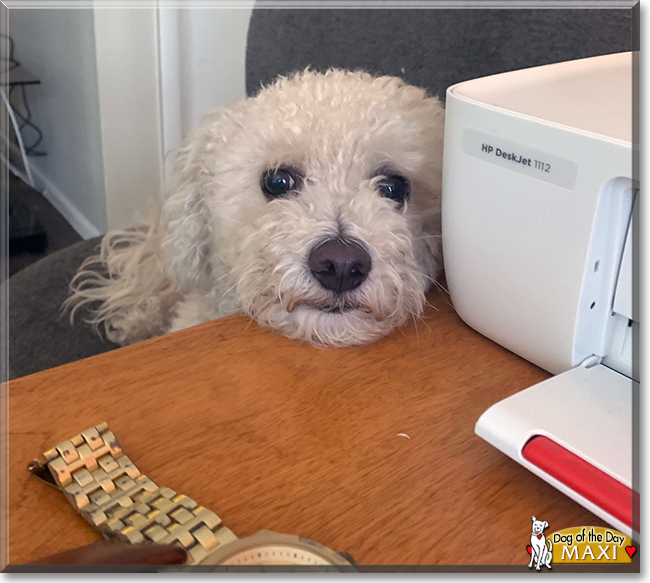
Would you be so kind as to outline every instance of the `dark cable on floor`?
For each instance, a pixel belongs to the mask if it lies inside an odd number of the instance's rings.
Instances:
[[[20,87],[22,105],[27,115],[23,115],[17,108],[11,107],[15,116],[19,121],[18,130],[22,133],[24,128],[29,127],[36,133],[36,136],[31,144],[26,144],[23,136],[23,144],[26,156],[44,156],[48,154],[43,151],[37,150],[43,139],[43,134],[41,130],[32,120],[32,113],[28,103],[26,91],[26,84],[22,84],[12,85],[9,75],[10,72],[21,66],[20,62],[14,57],[15,44],[11,36],[0,33],[0,38],[8,42],[9,46],[9,56],[0,55],[0,60],[7,63],[9,67],[3,68],[0,77],[0,84],[5,85],[9,87],[7,97],[10,101],[12,92],[16,87]],[[1,46],[7,46],[3,42]]]

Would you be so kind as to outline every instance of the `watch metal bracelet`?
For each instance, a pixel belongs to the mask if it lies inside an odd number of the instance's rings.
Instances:
[[[166,487],[159,488],[152,480],[142,474],[123,452],[119,443],[105,422],[89,429],[43,453],[43,459],[30,463],[30,472],[37,474],[47,467],[58,486],[72,505],[89,523],[106,537],[132,543],[150,542],[181,546],[188,551],[188,564],[198,564],[221,545],[238,540],[231,530],[223,526],[219,517],[190,498]]]

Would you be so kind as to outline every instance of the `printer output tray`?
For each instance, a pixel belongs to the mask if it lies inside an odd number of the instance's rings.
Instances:
[[[633,451],[633,417],[634,395],[639,383],[601,364],[588,368],[581,366],[560,374],[518,393],[490,407],[477,421],[475,431],[479,436],[622,532],[637,540],[639,527],[639,499],[633,475],[633,458],[638,460]]]

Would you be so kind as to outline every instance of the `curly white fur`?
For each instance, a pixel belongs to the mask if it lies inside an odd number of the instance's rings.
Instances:
[[[444,111],[438,99],[426,96],[424,91],[393,77],[373,77],[366,73],[331,70],[325,73],[301,72],[262,89],[257,96],[207,115],[201,128],[182,145],[159,214],[147,231],[111,232],[104,237],[100,254],[85,261],[71,284],[73,294],[65,303],[73,312],[83,305],[91,309],[91,323],[103,327],[108,338],[123,345],[204,322],[241,310],[266,327],[319,346],[346,346],[374,341],[422,311],[427,290],[441,266],[440,201]],[[314,245],[330,237],[351,237],[363,243],[372,260],[372,270],[359,288],[338,295],[322,287],[311,273],[306,260]],[[267,201],[259,185],[264,170],[283,165],[300,168],[306,179],[295,196]],[[386,167],[408,178],[411,184],[411,197],[404,206],[381,196],[376,189]]]

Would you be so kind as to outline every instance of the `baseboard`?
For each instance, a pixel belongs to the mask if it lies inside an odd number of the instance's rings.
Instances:
[[[36,183],[37,189],[43,196],[66,220],[77,233],[84,239],[90,239],[100,235],[104,232],[95,225],[56,187],[51,183],[35,165],[30,165],[30,169]]]

